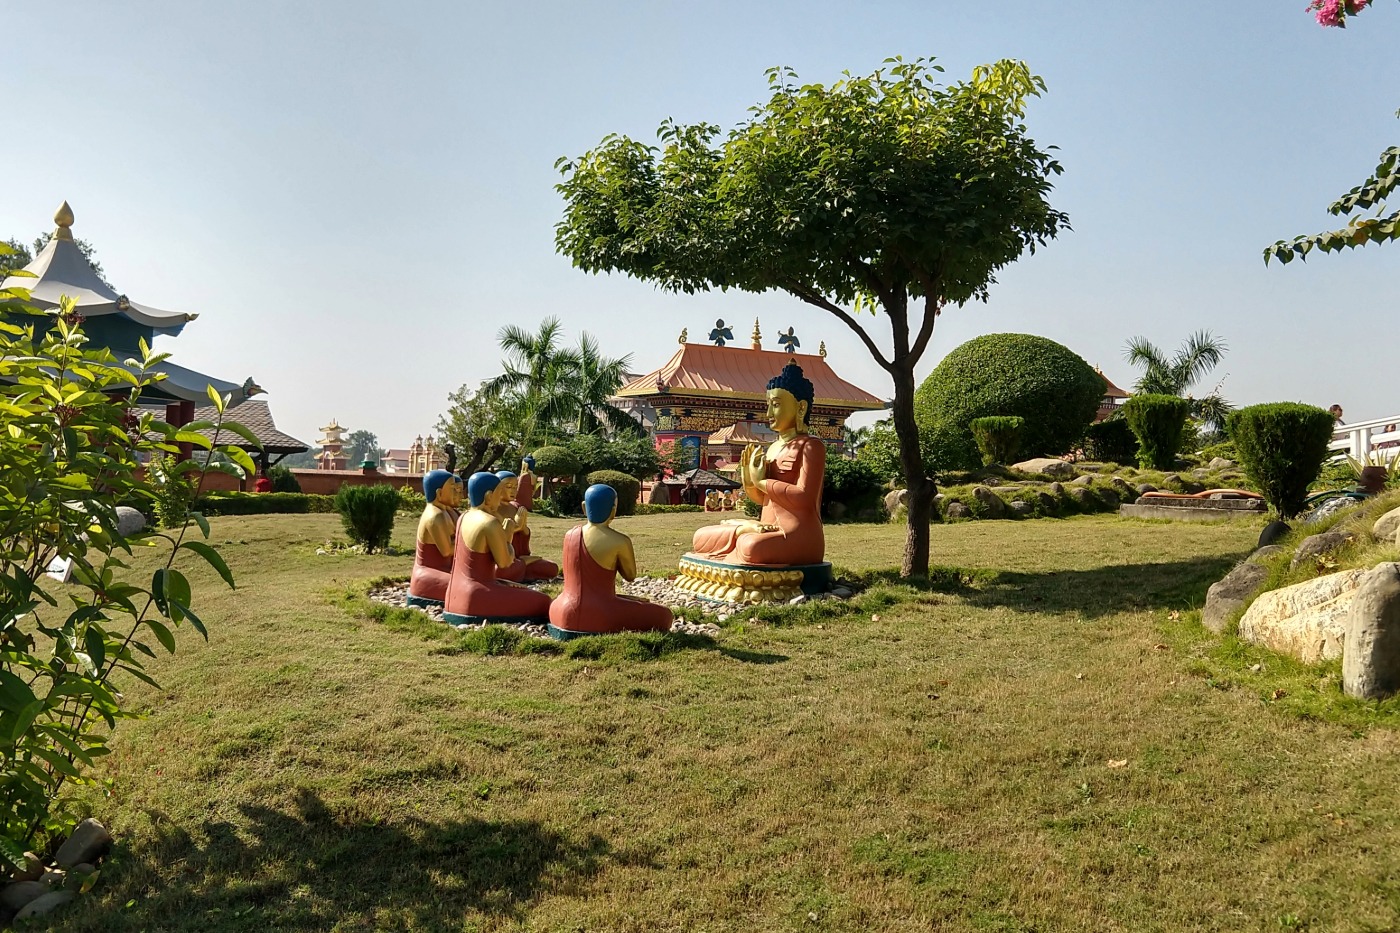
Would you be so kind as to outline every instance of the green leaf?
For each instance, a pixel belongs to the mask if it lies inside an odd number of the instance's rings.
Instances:
[[[95,666],[99,669],[103,667],[106,657],[106,649],[105,640],[102,632],[99,628],[89,625],[86,630],[84,638],[85,647]]]
[[[18,744],[21,739],[30,728],[38,716],[46,706],[46,702],[42,700],[36,700],[21,710],[12,728],[9,740],[10,744]]]
[[[244,426],[234,421],[225,421],[219,426],[219,434],[226,430],[231,432],[241,437],[259,450],[263,449],[263,444],[251,430]],[[226,443],[221,436],[220,443]]]
[[[0,669],[0,709],[18,712],[23,710],[36,701],[36,697],[30,687],[19,677],[8,670]]]
[[[176,643],[172,632],[160,621],[153,619],[148,619],[144,622],[154,633],[162,645],[168,652],[173,654],[176,649]]]
[[[197,432],[181,429],[174,435],[174,440],[179,443],[185,443],[200,447],[207,450],[212,449],[213,443],[206,435]]]
[[[30,861],[26,858],[24,847],[18,842],[7,835],[0,835],[0,856],[8,863],[18,869],[27,869]]]
[[[257,472],[257,468],[248,453],[240,448],[234,447],[222,447],[221,451],[246,471],[249,476],[254,476]]]
[[[207,642],[208,640],[208,633],[203,623],[198,617],[188,606],[172,600],[173,605],[177,607]]]
[[[236,588],[233,576],[222,556],[209,544],[199,541],[186,541],[181,544],[182,548],[190,550],[204,558],[219,574],[224,581],[232,588]]]
[[[212,403],[217,411],[222,414],[225,409],[225,400],[215,389],[212,385],[206,385],[206,392]]]
[[[195,522],[202,532],[203,537],[208,538],[210,534],[210,528],[206,517],[201,512],[191,511],[187,513],[189,518]]]

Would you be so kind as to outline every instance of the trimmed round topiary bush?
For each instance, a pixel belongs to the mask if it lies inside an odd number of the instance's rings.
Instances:
[[[532,455],[535,462],[533,471],[537,476],[547,479],[562,477],[574,477],[581,471],[582,465],[573,451],[561,446],[545,446],[534,451]]]
[[[350,485],[341,486],[335,497],[336,510],[340,513],[345,531],[353,543],[363,545],[367,553],[385,549],[389,543],[399,502],[399,494],[395,488],[386,484],[372,486]]]
[[[1302,511],[1310,485],[1316,478],[1330,453],[1329,445],[1335,430],[1335,420],[1330,412],[1317,407],[1299,403],[1282,402],[1254,405],[1232,412],[1227,419],[1227,431],[1234,443],[1247,476],[1284,520],[1289,519]]]
[[[633,515],[638,502],[641,485],[637,479],[629,474],[614,470],[597,470],[587,474],[585,487],[597,484],[604,484],[612,487],[617,492],[617,513],[619,517]]]
[[[915,394],[916,413],[928,459],[940,470],[975,469],[982,462],[970,426],[974,419],[991,416],[1018,416],[1024,419],[1021,437],[1021,457],[1057,456],[1070,450],[1081,438],[1094,417],[1106,388],[1104,378],[1071,350],[1047,338],[1024,334],[992,334],[970,340],[953,350],[926,379]]]
[[[989,416],[973,419],[969,424],[982,458],[983,465],[999,464],[1004,465],[1014,462],[1020,447],[1021,434],[1026,420],[1018,416]]]
[[[1185,424],[1190,413],[1190,400],[1174,396],[1155,394],[1140,394],[1132,397],[1122,406],[1124,417],[1138,442],[1136,455],[1140,466],[1163,470],[1172,470],[1183,440]]]
[[[1109,463],[1128,464],[1136,462],[1138,441],[1126,419],[1119,417],[1114,417],[1107,420],[1091,424],[1086,431],[1083,446],[1087,457],[1092,461]]]

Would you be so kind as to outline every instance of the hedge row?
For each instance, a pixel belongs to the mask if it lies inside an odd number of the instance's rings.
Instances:
[[[332,513],[336,511],[333,496],[296,493],[260,493],[223,492],[204,495],[194,504],[193,509],[207,516],[224,515],[277,514],[294,513]]]

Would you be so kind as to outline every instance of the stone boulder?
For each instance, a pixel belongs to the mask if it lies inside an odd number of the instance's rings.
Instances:
[[[1233,461],[1225,458],[1215,457],[1206,464],[1207,468],[1211,471],[1220,471],[1234,469],[1237,464]]]
[[[1087,474],[1085,475],[1081,475],[1070,481],[1070,485],[1075,486],[1087,486],[1092,483],[1093,477]]]
[[[955,500],[948,503],[944,513],[946,518],[951,519],[963,519],[971,516],[971,510],[961,502]]]
[[[76,897],[75,892],[67,890],[55,890],[45,894],[31,901],[15,915],[14,920],[18,923],[26,920],[32,917],[43,916],[73,901]]]
[[[1257,543],[1258,549],[1270,546],[1277,546],[1276,542],[1280,541],[1290,532],[1291,528],[1287,523],[1275,520],[1268,523],[1262,530]]]
[[[1386,513],[1376,520],[1372,528],[1372,533],[1379,542],[1387,542],[1400,543],[1400,507]]]
[[[1151,492],[1155,492],[1159,491],[1158,487],[1150,483],[1140,483],[1135,488],[1138,494],[1141,495]]]
[[[1084,486],[1075,486],[1070,491],[1071,498],[1082,508],[1087,509],[1095,509],[1099,507],[1099,501],[1092,490]]]
[[[1101,500],[1110,508],[1116,509],[1120,503],[1120,499],[1119,494],[1112,489],[1099,487],[1093,490]]]
[[[1223,632],[1228,621],[1257,591],[1268,575],[1267,568],[1254,561],[1252,557],[1239,564],[1224,577],[1209,588],[1202,613],[1202,623],[1207,629],[1218,634]]]
[[[1250,554],[1247,560],[1258,563],[1272,557],[1277,554],[1284,553],[1286,549],[1280,545],[1265,545],[1258,548]]]
[[[1400,690],[1400,563],[1389,562],[1378,565],[1365,574],[1355,594],[1347,620],[1343,658],[1343,690],[1347,695],[1364,699],[1378,699],[1390,696]]]
[[[1006,503],[989,487],[978,485],[971,490],[972,494],[986,509],[988,517],[994,519],[1004,517],[1007,511]]]
[[[886,494],[884,498],[884,502],[886,513],[893,516],[900,507],[907,507],[908,489],[896,489]]]
[[[59,848],[53,861],[61,868],[68,869],[79,863],[93,863],[105,851],[112,841],[112,837],[105,827],[97,820],[89,818],[79,823],[73,833]]]
[[[1052,482],[1048,487],[1049,493],[1057,497],[1063,495],[1065,491],[1065,486],[1058,482]]]
[[[1305,663],[1313,663],[1342,657],[1348,618],[1356,592],[1367,571],[1358,569],[1331,574],[1262,594],[1249,607],[1239,624],[1239,636],[1241,640],[1292,656]]]
[[[1010,511],[1017,516],[1026,517],[1033,515],[1034,511],[1033,506],[1021,500],[1013,500],[1009,505]]]
[[[1120,476],[1112,476],[1109,481],[1110,485],[1124,497],[1129,498],[1136,498],[1138,493],[1134,486],[1133,486]]]
[[[127,506],[117,506],[115,510],[117,521],[117,533],[122,537],[129,537],[144,531],[147,525],[145,516],[137,509]]]
[[[1065,478],[1072,477],[1075,473],[1075,467],[1066,461],[1052,458],[1036,458],[1011,465],[1011,469],[1027,473],[1040,474]]]
[[[1339,496],[1327,500],[1306,514],[1302,519],[1302,524],[1316,524],[1338,513],[1351,510],[1361,504],[1361,500],[1343,496]]]
[[[1291,568],[1296,568],[1319,557],[1336,551],[1347,545],[1354,539],[1354,535],[1349,532],[1334,529],[1304,538],[1297,548],[1291,562]]]
[[[1049,515],[1058,515],[1059,505],[1057,498],[1045,492],[1039,492],[1035,494],[1038,500],[1042,513]]]

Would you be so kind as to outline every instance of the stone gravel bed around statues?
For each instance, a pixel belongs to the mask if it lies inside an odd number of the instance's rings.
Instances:
[[[708,615],[717,615],[721,621],[728,616],[721,605],[706,602],[680,590],[669,580],[657,578],[639,578],[632,583],[619,582],[617,590],[619,594],[646,598],[674,609],[697,609]],[[426,607],[411,607],[407,605],[408,581],[386,584],[372,588],[367,595],[372,600],[403,608],[414,608],[437,620],[442,621],[443,610],[440,606]],[[673,622],[671,632],[704,635],[715,638],[720,632],[719,625],[712,623],[693,623],[677,617]],[[531,637],[548,638],[545,626],[537,624],[512,625]],[[532,589],[541,590],[559,583],[557,579],[530,584]],[[482,625],[463,624],[454,626],[460,630],[483,627]]]

